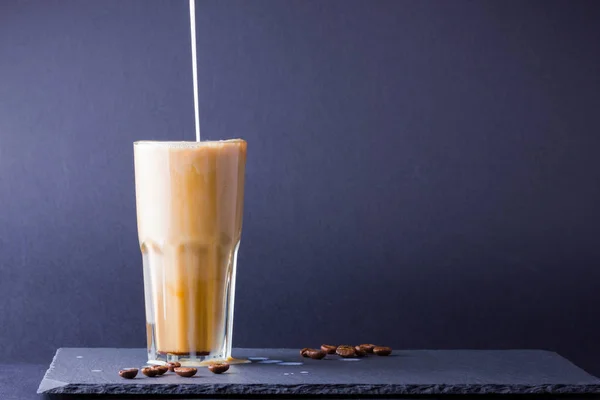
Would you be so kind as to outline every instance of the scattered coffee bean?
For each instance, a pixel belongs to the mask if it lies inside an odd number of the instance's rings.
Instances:
[[[154,366],[153,368],[157,371],[157,375],[160,376],[166,373],[169,369],[167,366],[162,365],[160,366]]]
[[[309,348],[304,348],[300,350],[300,353],[302,357],[308,357],[308,355],[306,355],[306,352],[311,349]]]
[[[158,375],[158,371],[153,367],[146,367],[142,368],[142,373],[148,377],[154,377]]]
[[[373,350],[374,353],[379,356],[387,356],[391,354],[392,352],[392,348],[384,346],[375,346]]]
[[[375,346],[374,344],[362,344],[358,346],[362,348],[362,349],[368,353],[373,353],[373,348],[374,350]]]
[[[181,364],[178,362],[168,362],[167,365],[169,371],[173,372],[175,368],[181,367]]]
[[[322,345],[321,346],[321,350],[323,351],[327,354],[335,354],[337,347],[337,346],[325,344],[324,344]]]
[[[307,357],[315,359],[322,359],[328,354],[336,354],[343,358],[362,357],[366,356],[369,353],[374,353],[380,356],[387,356],[391,354],[393,350],[389,347],[383,346],[377,346],[373,344],[361,344],[356,346],[346,345],[338,345],[338,346],[326,344],[322,344],[320,349],[306,348],[301,349],[300,353],[303,357]]]
[[[361,346],[355,346],[355,352],[357,357],[363,357],[367,355],[366,349],[365,351]]]
[[[136,368],[129,368],[127,369],[123,369],[119,371],[119,375],[123,378],[128,379],[132,379],[136,377],[138,372],[138,369]]]
[[[208,369],[212,372],[216,374],[220,374],[225,372],[229,369],[230,365],[227,363],[216,363],[208,366]]]
[[[339,345],[336,350],[336,354],[344,358],[351,358],[356,356],[356,352],[354,347],[353,346],[345,345]]]
[[[178,375],[182,377],[190,377],[194,376],[197,372],[197,368],[180,367],[176,367],[175,369],[174,367],[174,372]]]
[[[312,359],[322,359],[326,356],[326,352],[322,350],[314,349],[310,349],[305,352],[306,356]]]

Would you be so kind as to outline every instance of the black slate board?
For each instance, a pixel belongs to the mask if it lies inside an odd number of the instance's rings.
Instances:
[[[322,360],[301,358],[297,349],[234,349],[234,357],[261,357],[289,362],[300,362],[302,365],[283,365],[275,363],[254,362],[250,364],[234,365],[224,375],[215,375],[202,367],[194,378],[181,378],[171,373],[158,378],[147,378],[139,372],[137,379],[127,380],[118,377],[118,369],[126,367],[140,367],[145,365],[146,353],[143,349],[79,348],[63,348],[58,350],[52,363],[38,389],[38,393],[53,394],[108,394],[226,396],[230,395],[341,396],[355,395],[384,396],[460,394],[472,395],[488,394],[600,394],[600,380],[588,374],[554,352],[538,350],[499,350],[495,351],[463,350],[424,350],[396,351],[389,357],[370,356],[356,361],[344,361],[336,356],[328,356]]]

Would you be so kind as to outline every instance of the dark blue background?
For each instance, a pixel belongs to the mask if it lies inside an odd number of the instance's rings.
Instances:
[[[330,342],[373,342],[408,348],[545,348],[557,351],[592,371],[599,372],[600,340],[597,307],[600,301],[600,166],[600,5],[593,1],[200,1],[197,5],[202,130],[204,139],[243,137],[249,142],[244,230],[240,253],[234,343],[238,346],[304,346]],[[188,7],[187,1],[33,1],[5,0],[0,3],[0,337],[2,359],[47,362],[58,346],[145,346],[141,259],[137,242],[131,142],[138,139],[185,140],[194,139]]]

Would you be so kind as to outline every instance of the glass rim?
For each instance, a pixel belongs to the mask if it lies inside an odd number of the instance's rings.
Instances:
[[[189,141],[177,141],[155,140],[144,140],[134,141],[133,144],[135,146],[140,146],[149,145],[163,147],[180,147],[189,148],[216,145],[230,144],[241,143],[247,143],[244,139],[238,138],[233,139],[217,140]]]

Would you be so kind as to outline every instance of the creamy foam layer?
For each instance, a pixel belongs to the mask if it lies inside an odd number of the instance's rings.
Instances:
[[[134,146],[154,146],[174,149],[185,148],[183,149],[192,148],[215,147],[220,147],[235,144],[246,146],[246,142],[241,139],[228,139],[226,140],[193,142],[191,141],[138,141],[134,142]]]

